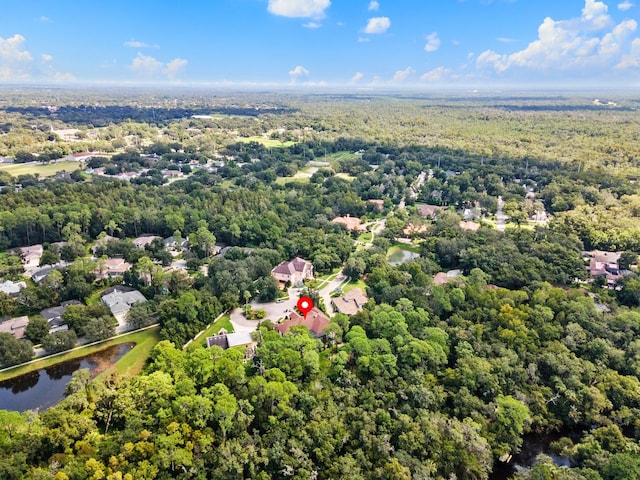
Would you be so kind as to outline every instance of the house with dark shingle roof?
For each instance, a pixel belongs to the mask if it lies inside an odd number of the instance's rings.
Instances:
[[[291,285],[296,285],[301,284],[306,279],[313,279],[313,265],[309,262],[299,257],[296,257],[289,261],[284,261],[272,269],[271,274],[277,281],[283,283],[290,282]]]

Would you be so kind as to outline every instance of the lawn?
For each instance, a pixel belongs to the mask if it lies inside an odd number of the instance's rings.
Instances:
[[[358,243],[359,242],[364,243],[368,243],[372,242],[372,234],[371,232],[367,232],[362,234],[357,238]]]
[[[339,178],[341,178],[350,182],[356,179],[357,178],[346,173],[337,173],[335,176]]]
[[[210,326],[206,329],[199,333],[195,340],[189,345],[197,345],[200,343],[204,344],[207,337],[212,336],[218,333],[223,328],[229,333],[233,332],[234,330],[230,320],[230,317],[227,313],[219,318]]]
[[[74,161],[61,161],[56,163],[41,165],[43,164],[10,164],[0,165],[0,171],[5,171],[13,176],[17,176],[25,174],[38,174],[42,177],[54,176],[58,172],[64,171],[71,172],[78,169],[83,168],[84,164]]]
[[[397,242],[395,242],[387,253],[388,256],[393,250],[398,249],[403,250],[415,253],[420,253],[420,247],[416,245]]]
[[[110,346],[133,342],[137,345],[116,363],[118,372],[124,375],[134,375],[142,369],[153,347],[160,340],[159,333],[160,326],[155,326],[146,330],[120,336],[99,344],[85,347],[57,356],[42,359],[42,360],[12,369],[0,373],[0,381],[5,380],[69,360],[85,356],[92,353],[102,350]]]
[[[157,326],[156,327],[133,334],[124,338],[126,342],[135,342],[136,346],[116,362],[115,369],[120,376],[127,377],[131,377],[137,375],[144,367],[154,347],[160,340],[159,332],[161,327]],[[113,367],[98,375],[101,377],[105,377],[113,371]]]
[[[261,136],[254,136],[250,137],[239,137],[237,141],[246,143],[255,142],[260,143],[268,148],[281,148],[293,146],[296,142],[291,141],[283,142],[279,140],[275,139],[266,138]]]
[[[359,279],[357,280],[352,280],[346,285],[342,288],[344,294],[356,288],[360,288],[363,292],[366,292],[366,285],[364,281]]]
[[[276,183],[282,185],[284,185],[289,182],[303,183],[307,183],[310,181],[310,177],[306,176],[297,177],[295,176],[293,177],[279,177],[276,179]]]

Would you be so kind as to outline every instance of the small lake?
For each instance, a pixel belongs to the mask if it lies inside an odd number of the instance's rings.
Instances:
[[[134,342],[112,346],[86,356],[67,361],[4,381],[0,382],[0,410],[12,410],[17,411],[36,410],[43,411],[60,402],[63,398],[66,385],[71,379],[74,372],[80,369],[89,369],[93,378],[112,365],[135,346]]]
[[[388,256],[388,261],[390,265],[395,266],[408,262],[420,256],[420,254],[399,248],[398,249],[394,249],[392,253]]]

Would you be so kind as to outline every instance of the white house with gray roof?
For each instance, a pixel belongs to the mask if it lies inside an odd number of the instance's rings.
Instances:
[[[127,290],[114,288],[111,292],[102,296],[102,301],[111,311],[114,317],[118,318],[127,313],[134,304],[148,301],[138,290]]]

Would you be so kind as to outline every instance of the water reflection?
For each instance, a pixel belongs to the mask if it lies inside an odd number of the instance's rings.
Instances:
[[[104,350],[79,358],[71,360],[8,380],[0,383],[0,410],[11,410],[22,411],[34,409],[44,410],[58,403],[64,396],[65,387],[71,379],[74,372],[82,368],[87,368],[95,376],[113,364],[134,347],[135,343],[128,343],[109,347]]]

